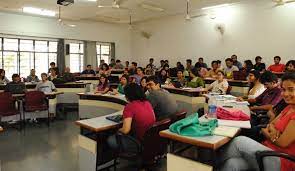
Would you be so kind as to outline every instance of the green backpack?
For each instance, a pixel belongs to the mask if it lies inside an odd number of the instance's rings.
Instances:
[[[196,137],[198,137],[212,135],[214,130],[218,125],[218,123],[217,119],[208,120],[208,122],[200,122],[198,117],[198,113],[196,113],[189,116],[170,125],[169,130],[174,133],[185,136]]]

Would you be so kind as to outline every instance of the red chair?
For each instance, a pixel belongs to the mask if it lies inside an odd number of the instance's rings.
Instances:
[[[33,112],[48,111],[48,127],[50,123],[50,119],[49,106],[48,101],[44,93],[40,91],[30,91],[25,93],[25,101],[23,106],[24,110],[24,121],[25,119],[25,112]]]
[[[0,93],[0,122],[2,122],[2,118],[4,118],[10,116],[18,115],[20,116],[20,120],[18,121],[21,121],[21,116],[20,111],[16,109],[15,103],[15,99],[10,92],[4,92]],[[21,125],[20,123],[20,127],[21,129]]]

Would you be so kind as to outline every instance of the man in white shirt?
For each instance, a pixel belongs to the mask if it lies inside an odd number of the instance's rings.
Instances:
[[[38,91],[41,91],[45,93],[45,94],[49,93],[53,93],[51,92],[56,91],[56,87],[55,86],[52,82],[48,80],[48,77],[46,73],[42,73],[41,75],[42,81],[37,84],[35,89]]]

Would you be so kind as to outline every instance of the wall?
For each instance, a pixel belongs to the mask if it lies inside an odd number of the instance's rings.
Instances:
[[[280,55],[283,59],[283,63],[290,59],[294,59],[295,53],[295,3],[273,8],[274,3],[268,0],[248,0],[241,3],[225,8],[216,9],[215,13],[216,19],[214,20],[207,16],[192,19],[191,21],[185,21],[184,16],[174,16],[146,22],[137,25],[137,30],[143,30],[152,34],[151,38],[147,39],[140,35],[138,31],[134,30],[132,35],[131,42],[133,60],[137,61],[141,64],[146,64],[149,57],[154,57],[159,65],[158,61],[161,59],[170,59],[170,65],[176,65],[177,61],[185,62],[186,58],[192,58],[195,63],[198,57],[205,57],[205,62],[209,63],[213,60],[219,59],[223,60],[233,54],[237,54],[240,61],[247,59],[254,59],[256,55],[262,55],[264,61],[268,64],[272,63],[274,55]],[[223,35],[215,29],[216,25],[221,23],[224,27],[225,31]]]
[[[71,39],[84,40],[94,41],[111,42],[115,42],[116,47],[116,57],[127,61],[130,57],[130,32],[126,25],[115,24],[111,24],[95,22],[70,22],[78,26],[73,28],[72,27],[61,25],[58,23],[57,19],[51,18],[44,18],[32,16],[16,14],[6,13],[0,12],[0,33],[7,34],[11,34],[29,36],[59,38]]]

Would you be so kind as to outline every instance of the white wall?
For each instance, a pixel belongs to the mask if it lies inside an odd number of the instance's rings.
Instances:
[[[57,19],[51,18],[43,18],[39,17],[16,14],[6,13],[0,12],[0,33],[7,34],[11,34],[29,36],[43,37],[58,38],[73,39],[82,40],[99,41],[106,42],[115,42],[116,48],[116,57],[127,61],[130,57],[130,32],[126,25],[115,24],[111,24],[95,22],[71,22],[78,26],[73,28],[66,26],[60,25],[57,21]]]
[[[142,65],[147,63],[149,57],[154,57],[157,62],[161,59],[170,59],[170,65],[175,65],[177,61],[185,62],[186,58],[192,58],[195,63],[198,57],[205,57],[205,62],[209,63],[213,60],[221,59],[223,60],[233,54],[237,54],[241,62],[247,59],[254,59],[256,55],[262,55],[264,61],[268,64],[272,63],[274,55],[280,55],[283,59],[283,63],[290,59],[295,59],[295,3],[275,8],[270,7],[275,4],[268,0],[247,0],[246,3],[237,4],[226,8],[216,10],[215,14],[217,17],[214,21],[207,16],[193,19],[189,22],[184,21],[184,16],[178,16],[163,18],[158,20],[150,21],[138,24],[136,28],[144,30],[152,34],[151,38],[147,39],[142,36],[136,31],[132,34],[131,43],[131,51],[133,58],[132,60],[137,61]],[[226,32],[222,35],[214,28],[219,23],[223,23]]]

